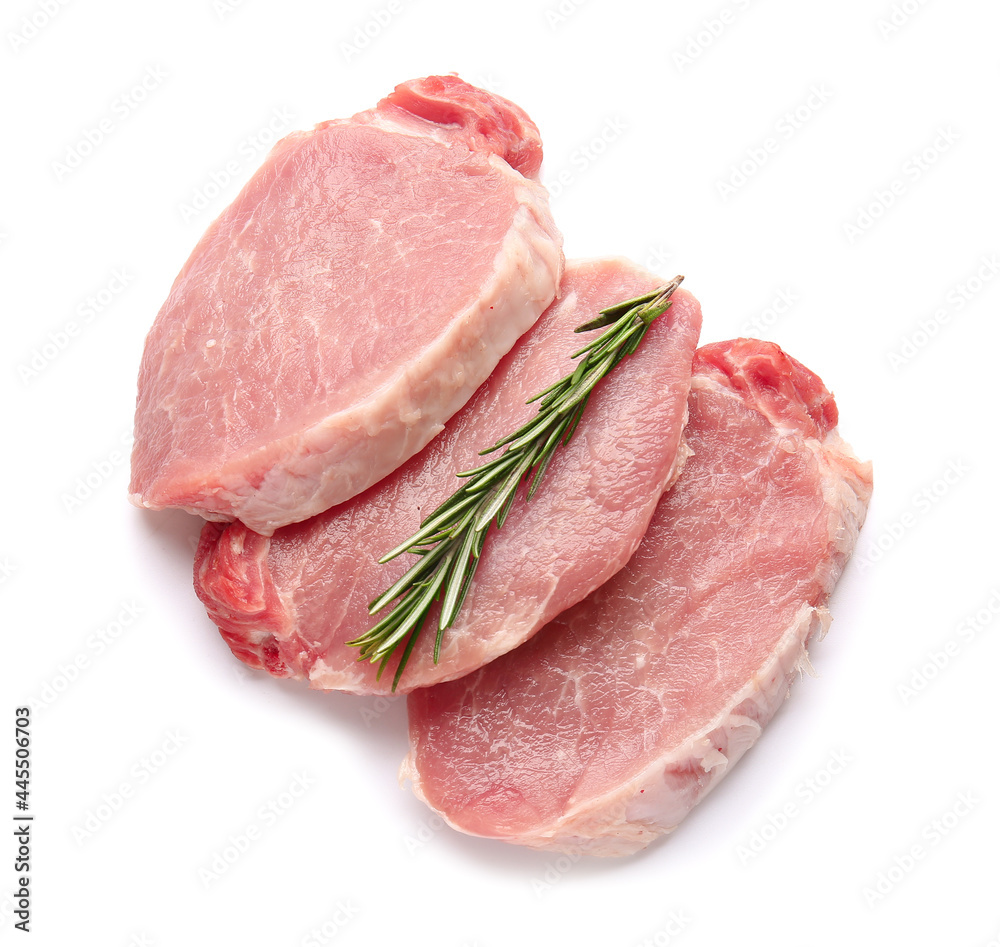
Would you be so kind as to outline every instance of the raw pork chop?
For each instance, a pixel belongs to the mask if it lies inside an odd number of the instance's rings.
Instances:
[[[859,463],[836,431],[837,407],[818,377],[770,343],[744,339],[702,347],[696,357],[686,438],[693,453],[675,487],[663,497],[636,556],[608,584],[558,618],[525,645],[466,678],[416,692],[409,697],[411,751],[402,768],[420,797],[462,831],[535,847],[604,855],[630,854],[674,827],[750,746],[786,696],[791,679],[807,661],[806,643],[827,628],[830,618],[825,603],[854,546],[871,495],[870,465]]]
[[[389,693],[396,661],[377,682],[375,665],[358,661],[358,649],[345,644],[372,626],[367,604],[398,579],[414,560],[408,555],[379,566],[377,558],[413,534],[422,519],[461,484],[454,474],[483,463],[477,453],[537,414],[525,400],[575,368],[570,356],[590,337],[572,331],[602,308],[652,290],[664,282],[622,259],[568,265],[560,298],[512,350],[468,404],[421,454],[359,497],[306,522],[280,529],[269,540],[238,524],[205,526],[195,565],[196,590],[236,656],[279,677],[307,678],[312,687],[367,693]],[[671,307],[653,323],[640,348],[596,388],[573,439],[555,455],[539,491],[529,503],[516,502],[503,528],[490,535],[463,610],[444,637],[439,664],[433,664],[432,647],[436,627],[429,622],[401,677],[400,692],[459,676],[518,645],[559,612],[580,600],[624,565],[637,546],[664,487],[685,455],[678,452],[701,313],[695,297],[678,289]]]
[[[373,110],[291,134],[279,142],[237,198],[209,228],[176,279],[147,339],[140,372],[130,493],[135,504],[151,508],[180,507],[214,520],[239,519],[262,534],[315,514],[362,491],[422,449],[554,298],[562,266],[561,239],[551,219],[545,190],[537,179],[542,149],[536,128],[520,107],[453,77],[432,77],[402,84]]]

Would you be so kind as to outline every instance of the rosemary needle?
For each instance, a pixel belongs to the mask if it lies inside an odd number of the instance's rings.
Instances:
[[[475,574],[491,525],[502,527],[524,479],[532,477],[525,499],[532,499],[555,452],[573,436],[593,388],[638,346],[651,324],[671,305],[670,297],[684,278],[679,276],[662,288],[601,310],[598,317],[575,330],[581,332],[611,326],[572,356],[580,360],[575,370],[527,401],[538,404],[538,412],[531,421],[479,454],[503,453],[479,467],[457,474],[465,483],[424,520],[417,532],[379,560],[382,564],[406,552],[418,555],[418,561],[368,607],[373,616],[395,600],[394,607],[369,630],[347,644],[360,648],[359,660],[379,662],[379,679],[398,648],[403,647],[391,687],[394,692],[433,604],[441,602],[433,656],[438,662],[444,632],[452,625],[461,608]]]

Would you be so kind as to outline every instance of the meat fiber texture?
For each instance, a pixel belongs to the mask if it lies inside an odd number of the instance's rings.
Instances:
[[[414,693],[408,698],[411,750],[401,769],[421,798],[461,831],[538,848],[599,855],[631,854],[673,829],[750,747],[787,695],[791,681],[807,662],[806,643],[825,632],[831,618],[825,604],[853,548],[871,496],[871,465],[859,462],[836,431],[838,409],[818,377],[770,343],[742,339],[700,348],[696,356],[686,440],[693,452],[674,488],[663,497],[637,554],[611,581],[551,623],[524,646],[463,679]]]
[[[378,558],[414,533],[422,520],[462,483],[454,475],[484,462],[478,453],[535,416],[538,408],[526,400],[576,368],[572,356],[592,335],[573,332],[602,308],[653,290],[665,282],[623,259],[568,264],[559,299],[511,351],[469,403],[422,453],[359,497],[302,524],[285,527],[268,539],[240,525],[205,525],[195,563],[195,589],[237,657],[280,677],[306,678],[312,687],[370,694],[391,692],[395,659],[378,681],[374,664],[358,661],[358,649],[345,644],[373,625],[367,605],[398,579],[414,560],[407,554],[380,566]],[[444,636],[438,664],[432,660],[437,614],[434,610],[400,679],[399,693],[465,674],[523,642],[558,613],[583,598],[622,567],[637,547],[662,492],[686,454],[680,447],[693,359],[701,323],[700,306],[691,294],[678,289],[667,312],[654,321],[640,347],[595,388],[573,439],[556,453],[534,498],[523,503],[524,488],[501,529],[491,531],[462,611]]]
[[[538,180],[542,146],[536,128],[520,107],[454,77],[433,77],[404,83],[372,110],[282,138],[235,200],[207,230],[179,274],[147,338],[139,376],[130,499],[153,510],[176,506],[219,522],[238,519],[264,535],[351,498],[398,467],[434,437],[554,298],[562,267],[561,238],[550,215],[547,193]]]

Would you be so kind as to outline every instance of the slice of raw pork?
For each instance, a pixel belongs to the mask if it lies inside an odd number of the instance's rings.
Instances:
[[[604,855],[630,854],[675,827],[751,745],[786,696],[792,678],[807,661],[806,644],[831,621],[825,604],[855,544],[871,491],[870,465],[859,463],[836,431],[837,407],[818,377],[770,343],[744,339],[702,347],[696,355],[686,439],[693,452],[674,488],[663,497],[637,554],[610,582],[558,618],[522,647],[461,680],[416,692],[408,697],[411,749],[402,771],[419,795],[459,830],[534,847]]]
[[[425,517],[461,484],[454,474],[483,463],[477,453],[535,416],[538,407],[525,401],[575,368],[571,355],[593,336],[573,333],[602,308],[652,290],[665,282],[623,259],[568,264],[559,299],[513,349],[466,406],[418,456],[360,496],[306,522],[286,527],[267,539],[241,525],[205,525],[195,564],[195,589],[237,657],[281,677],[307,678],[311,686],[369,694],[390,692],[395,660],[377,682],[375,665],[358,661],[358,649],[345,644],[373,625],[367,605],[401,576],[413,560],[407,555],[380,566],[378,558],[410,536]],[[679,448],[701,311],[692,294],[677,290],[671,307],[654,322],[639,348],[596,387],[572,440],[558,451],[531,502],[516,501],[502,530],[492,530],[462,611],[444,637],[439,664],[431,653],[436,627],[429,622],[401,677],[399,692],[465,674],[523,642],[556,614],[583,598],[625,564],[638,545],[662,492],[686,454]]]
[[[130,492],[133,503],[153,509],[180,507],[217,521],[240,520],[261,533],[307,518],[366,489],[424,447],[554,298],[562,266],[561,238],[550,216],[546,191],[537,179],[542,150],[536,127],[518,106],[453,77],[433,77],[404,83],[370,111],[289,135],[278,143],[239,195],[206,232],[179,274],[148,336],[140,371]]]

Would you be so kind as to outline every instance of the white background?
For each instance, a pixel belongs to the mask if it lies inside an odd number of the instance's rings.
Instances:
[[[667,4],[621,0],[483,3],[431,0],[356,3],[184,0],[166,4],[8,0],[0,14],[2,90],[0,265],[3,281],[4,514],[0,548],[4,624],[3,713],[32,704],[32,935],[36,944],[380,945],[433,939],[435,945],[714,945],[760,939],[784,945],[892,944],[985,946],[1000,939],[1000,778],[995,731],[1000,604],[996,366],[997,345],[1000,10],[988,0],[703,1]],[[832,600],[833,629],[811,653],[819,678],[804,678],[758,744],[673,836],[626,860],[572,860],[463,836],[440,825],[395,779],[406,745],[404,703],[318,693],[241,668],[201,609],[190,583],[194,517],[140,512],[126,503],[127,449],[142,340],[177,271],[202,231],[258,165],[273,134],[366,109],[403,79],[450,70],[515,100],[538,122],[547,149],[544,170],[568,255],[626,254],[668,276],[681,271],[704,305],[704,341],[746,334],[771,338],[820,374],[838,397],[842,433],[875,467],[875,498],[856,554]],[[15,876],[7,831],[0,868],[0,942],[21,942],[11,916]],[[6,765],[0,815],[15,814],[12,766]],[[14,756],[11,722],[1,752]]]

